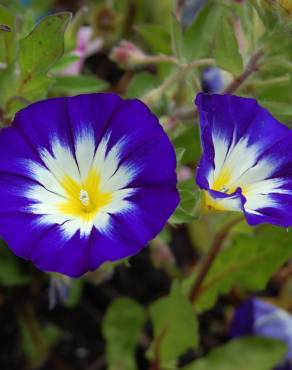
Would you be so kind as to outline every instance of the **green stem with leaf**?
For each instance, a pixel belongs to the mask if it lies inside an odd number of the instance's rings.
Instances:
[[[188,72],[194,68],[200,67],[201,66],[212,65],[214,64],[214,60],[210,58],[204,58],[206,59],[202,59],[196,60],[188,64],[181,64],[177,71],[168,78],[157,88],[152,90],[148,93],[142,97],[142,99],[145,103],[150,105],[154,103],[161,98],[162,95],[175,83],[181,80],[186,74]]]
[[[193,285],[189,294],[189,300],[194,304],[200,295],[202,286],[204,281],[216,258],[222,249],[225,241],[229,234],[232,228],[239,223],[242,219],[242,217],[237,217],[225,225],[215,236],[210,249],[206,257],[202,262],[196,279]]]

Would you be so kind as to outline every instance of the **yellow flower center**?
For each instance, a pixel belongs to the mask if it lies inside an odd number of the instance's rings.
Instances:
[[[211,189],[222,193],[231,194],[235,192],[237,188],[231,181],[232,177],[232,173],[228,167],[223,167],[219,174],[211,186]],[[227,203],[219,199],[215,199],[210,195],[208,191],[204,191],[203,200],[204,209],[207,211],[222,211],[233,210],[226,207],[228,203]],[[242,186],[242,193],[246,195],[247,189],[248,191],[247,185],[244,189]]]
[[[223,192],[229,194],[231,194],[236,189],[229,188],[228,185],[230,183],[231,175],[230,171],[228,169],[224,168],[223,168],[219,175],[215,180],[212,185],[212,189],[218,191]]]
[[[65,191],[67,198],[64,202],[62,202],[57,205],[58,211],[66,215],[81,217],[83,221],[89,221],[93,220],[100,209],[110,203],[113,196],[112,192],[103,192],[100,188],[100,177],[96,170],[91,170],[83,183],[79,183],[69,176],[64,176],[61,182],[61,184]]]

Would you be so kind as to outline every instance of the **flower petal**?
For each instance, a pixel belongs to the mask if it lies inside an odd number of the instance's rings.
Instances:
[[[95,270],[101,263],[131,256],[138,252],[161,230],[179,202],[178,193],[176,189],[176,162],[174,150],[170,142],[157,119],[143,103],[136,100],[123,100],[115,94],[93,94],[67,98],[56,98],[33,104],[17,113],[12,127],[0,131],[0,173],[0,201],[2,205],[0,212],[0,233],[17,255],[31,260],[42,270],[59,272],[75,277],[89,270]]]
[[[259,106],[254,99],[243,98],[227,95],[216,95],[198,94],[196,101],[200,114],[201,136],[203,148],[203,154],[197,172],[197,183],[202,189],[227,194],[229,198],[240,187],[246,202],[242,202],[242,208],[249,224],[254,225],[265,222],[286,227],[292,225],[292,195],[291,181],[292,155],[289,154],[292,143],[292,134],[290,130],[273,118],[267,110]],[[225,211],[233,208],[226,205]],[[218,208],[223,209],[221,205],[217,202]]]

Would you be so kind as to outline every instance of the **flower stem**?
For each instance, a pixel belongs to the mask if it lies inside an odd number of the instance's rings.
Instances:
[[[244,70],[242,74],[233,80],[226,88],[223,92],[223,94],[232,94],[236,92],[240,88],[242,84],[246,82],[250,75],[258,70],[260,66],[260,61],[264,55],[263,50],[257,50],[251,57]],[[193,108],[187,109],[175,112],[175,114],[170,118],[173,120],[192,120],[196,118],[198,114],[197,110]],[[291,65],[292,67],[292,62]]]
[[[206,59],[202,59],[196,60],[188,64],[182,64],[175,73],[169,76],[159,87],[152,90],[142,97],[142,99],[145,103],[150,105],[153,103],[157,102],[164,93],[166,91],[175,83],[179,81],[184,77],[187,72],[194,68],[195,68],[206,65],[212,65],[214,64],[214,60],[210,58],[204,58]]]
[[[227,224],[216,234],[212,244],[209,252],[206,257],[203,261],[197,277],[195,281],[189,294],[189,299],[193,305],[200,295],[203,282],[213,264],[213,263],[221,250],[223,246],[227,236],[228,236],[231,229],[238,223],[242,220],[242,217],[239,217],[232,220]]]
[[[143,62],[147,64],[157,64],[167,62],[167,63],[171,63],[176,65],[180,65],[180,61],[175,57],[163,54],[160,54],[156,55],[146,55],[144,58]]]
[[[149,369],[150,370],[159,370],[161,369],[160,362],[160,351],[162,342],[166,332],[164,329],[160,334],[156,341],[156,343],[154,351],[154,358],[153,362],[151,362]]]

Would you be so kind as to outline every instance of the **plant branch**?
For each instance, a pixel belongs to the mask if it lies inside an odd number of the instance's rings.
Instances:
[[[154,359],[152,363],[150,365],[149,370],[159,370],[161,369],[160,364],[160,350],[162,342],[166,332],[166,329],[164,329],[160,334],[156,340],[156,342],[154,350]]]
[[[233,80],[226,88],[223,92],[223,94],[233,94],[244,84],[251,74],[255,72],[259,69],[261,60],[265,53],[261,50],[259,50],[253,54],[247,64],[245,69],[242,74]],[[190,120],[194,120],[198,114],[197,110],[193,108],[189,109],[181,109],[175,112],[175,114],[171,117],[171,121]]]
[[[193,303],[196,301],[200,294],[203,282],[213,264],[213,263],[221,250],[228,235],[233,226],[234,226],[243,219],[241,218],[236,218],[231,221],[227,224],[216,234],[212,244],[209,252],[206,257],[203,261],[197,277],[195,281],[189,294],[189,300]]]
[[[146,55],[143,60],[143,64],[157,64],[165,62],[170,63],[177,65],[179,65],[182,63],[176,57],[164,54],[160,54],[156,55]]]
[[[261,60],[264,54],[263,50],[260,49],[253,54],[250,59],[246,66],[246,67],[242,74],[236,78],[228,85],[224,91],[224,94],[232,94],[239,89],[244,82],[248,79],[250,75],[259,69],[260,63]]]
[[[206,59],[202,59],[196,60],[188,64],[182,64],[176,72],[170,76],[157,88],[152,90],[148,93],[142,97],[142,99],[145,103],[150,105],[151,104],[157,101],[163,94],[166,91],[175,83],[181,80],[185,75],[188,71],[194,68],[206,65],[212,65],[214,64],[214,60],[210,58],[204,58]]]

